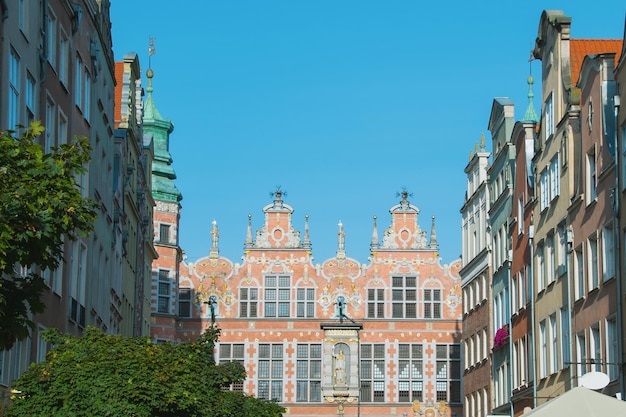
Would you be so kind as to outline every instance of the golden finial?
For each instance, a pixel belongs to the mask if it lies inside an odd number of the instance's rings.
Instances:
[[[481,150],[484,151],[485,149],[485,138],[484,133],[482,133],[481,138]]]

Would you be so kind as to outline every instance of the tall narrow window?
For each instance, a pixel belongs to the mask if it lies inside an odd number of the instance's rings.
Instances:
[[[539,336],[540,340],[539,365],[539,376],[542,378],[547,376],[547,362],[548,358],[547,349],[547,332],[545,319],[540,322],[540,329]]]
[[[611,381],[615,380],[619,377],[618,360],[618,347],[617,324],[616,319],[613,317],[606,320],[606,347],[607,369],[607,373]]]
[[[17,129],[17,126],[19,122],[19,112],[20,90],[20,61],[19,57],[15,51],[11,49],[9,64],[9,89],[8,112],[8,129],[13,130]]]
[[[82,85],[83,81],[83,63],[81,57],[77,54],[76,58],[75,67],[74,92],[75,105],[82,110],[82,105],[83,105],[82,101],[83,97]]]
[[[602,254],[603,276],[603,280],[607,280],[615,276],[615,265],[614,234],[613,223],[612,222],[603,226],[602,235]]]
[[[521,195],[518,199],[517,208],[517,228],[518,234],[522,234],[523,233],[524,223],[524,197],[525,196]]]
[[[554,130],[555,126],[554,125],[555,121],[554,114],[554,109],[553,96],[551,92],[544,104],[544,111],[545,133],[546,135],[545,140],[547,140],[554,134]]]
[[[66,116],[59,110],[58,119],[58,135],[57,133],[58,140],[57,144],[59,145],[68,143],[68,120]]]
[[[550,176],[547,169],[544,169],[539,176],[539,191],[541,199],[540,204],[540,208],[542,211],[548,208],[548,206],[550,203]]]
[[[266,400],[274,400],[281,402],[283,398],[283,393],[282,395],[284,370],[283,363],[283,344],[259,344],[258,375],[258,390],[257,394],[258,398]]]
[[[56,126],[57,122],[56,117],[56,111],[57,113],[56,105],[52,99],[52,97],[48,96],[46,102],[46,119],[45,123],[46,129],[43,136],[44,140],[44,153],[51,153],[52,147],[56,145],[55,140]]]
[[[297,344],[297,364],[296,375],[297,379],[296,386],[296,402],[321,402],[321,344]]]
[[[560,192],[560,186],[559,163],[558,153],[551,161],[549,166],[550,188],[550,200],[552,200],[559,196]]]
[[[386,373],[385,368],[385,353],[384,344],[361,344],[361,365],[360,370],[362,402],[385,402],[385,377]]]
[[[547,285],[555,281],[555,272],[556,256],[554,238],[554,234],[549,234],[546,239],[545,256],[545,261],[546,277]]]
[[[170,241],[170,225],[166,224],[160,224],[159,231],[159,242],[162,243],[168,244]]]
[[[424,318],[441,318],[441,289],[423,289],[424,295]]]
[[[315,296],[315,288],[298,288],[296,292],[297,294],[297,317],[304,318],[314,318]]]
[[[265,301],[264,303],[265,317],[290,317],[291,289],[291,280],[290,276],[282,275],[268,275],[264,277],[264,296]]]
[[[590,333],[590,360],[593,371],[602,372],[602,354],[599,322],[591,326]]]
[[[550,374],[557,372],[558,356],[558,343],[559,339],[558,335],[556,313],[549,316],[550,332],[550,347],[549,366],[549,370]]]
[[[51,66],[56,72],[57,47],[56,42],[57,44],[57,22],[56,17],[50,7],[47,11],[46,22],[46,29],[47,59]]]
[[[589,238],[587,242],[588,256],[589,263],[587,263],[588,269],[588,283],[590,291],[598,287],[599,280],[598,263],[598,241],[595,235]]]
[[[83,112],[84,118],[88,121],[90,121],[91,101],[91,79],[89,74],[85,69],[84,76],[84,91],[83,108]]]
[[[237,362],[244,366],[244,361],[245,345],[237,343],[238,344],[228,344],[220,343],[219,348],[219,363],[222,364],[232,362]],[[229,390],[234,391],[243,392],[243,383],[237,383],[231,384],[228,388]]]
[[[412,276],[394,276],[392,279],[392,314],[393,318],[417,318],[417,292],[416,277]]]
[[[459,403],[461,399],[460,344],[440,344],[436,346],[436,401],[445,401],[451,403]]]
[[[191,302],[192,288],[179,288],[179,316],[185,318],[191,317]]]
[[[25,102],[27,113],[27,123],[33,122],[36,111],[35,106],[35,94],[36,82],[34,77],[28,72],[26,77],[25,94]]]
[[[576,291],[576,299],[584,297],[585,293],[585,281],[584,262],[582,245],[576,248],[574,252],[575,260],[575,268],[574,272],[576,280],[575,293]]]
[[[85,326],[85,298],[86,278],[87,246],[81,242],[74,242],[71,251],[70,264],[71,266],[69,290],[70,294],[69,318],[81,326]]]
[[[577,361],[576,359],[578,371],[577,369],[579,377],[587,373],[587,359],[586,340],[584,330],[576,335]]]
[[[597,199],[597,177],[596,158],[595,149],[587,154],[587,162],[586,166],[587,170],[586,181],[587,196],[586,203],[589,204]]]
[[[169,277],[169,271],[165,270],[158,270],[158,313],[169,313],[169,305],[170,295],[171,281]]]
[[[66,88],[69,87],[68,81],[69,79],[69,67],[70,59],[69,40],[67,34],[61,28],[60,32],[59,49],[59,78],[61,82]]]
[[[560,276],[566,273],[567,251],[567,234],[565,224],[562,224],[558,226],[557,233],[558,233],[557,252],[557,269],[559,276]]]
[[[253,318],[258,317],[257,313],[258,305],[258,288],[251,288],[242,287],[240,290],[240,299],[239,303],[240,309],[240,318]]]
[[[384,295],[384,289],[379,289],[371,288],[367,290],[368,298],[367,303],[367,318],[384,318],[384,308],[385,304]]]
[[[27,37],[27,25],[28,21],[27,14],[29,9],[27,3],[26,5],[27,0],[18,0],[18,26],[22,33]]]
[[[400,344],[398,354],[399,358],[398,389],[398,402],[404,402],[423,401],[423,346],[420,344]]]
[[[537,291],[540,291],[544,289],[546,285],[545,270],[545,260],[544,245],[542,241],[541,243],[537,245],[537,255],[536,253],[537,259],[536,271],[537,281]]]
[[[561,336],[560,340],[561,342],[561,358],[560,367],[564,368],[567,362],[571,362],[570,353],[570,342],[569,321],[570,315],[568,309],[564,307],[560,309],[560,314]]]

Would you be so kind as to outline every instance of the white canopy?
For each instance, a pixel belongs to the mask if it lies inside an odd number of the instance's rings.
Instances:
[[[622,417],[626,416],[626,402],[617,399],[617,398],[595,392],[587,388],[581,387],[576,387],[561,395],[522,415],[522,417],[552,417],[556,416],[579,417]]]

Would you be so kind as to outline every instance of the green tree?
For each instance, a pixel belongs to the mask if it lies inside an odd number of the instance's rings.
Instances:
[[[29,370],[15,381],[14,388],[19,391],[6,411],[8,417],[89,416],[181,417],[280,417],[284,409],[276,403],[262,400],[222,388],[233,383],[243,383],[246,375],[243,365],[233,362],[216,365],[213,355],[214,346],[219,334],[219,329],[208,329],[196,342],[155,344],[149,339],[106,335],[93,327],[88,327],[81,338],[62,334],[57,329],[47,329],[43,334],[53,345],[44,362],[31,364]]]
[[[17,340],[27,337],[33,324],[29,318],[33,314],[43,312],[45,307],[40,298],[45,288],[45,282],[36,269],[28,270],[33,266],[54,271],[62,260],[64,237],[73,240],[91,232],[96,218],[95,203],[91,200],[83,197],[75,178],[85,171],[85,166],[90,160],[90,147],[87,137],[75,137],[72,142],[53,149],[51,153],[44,153],[37,140],[44,130],[39,122],[33,122],[21,137],[13,131],[0,132],[0,350],[10,349]],[[20,271],[20,265],[28,272]]]

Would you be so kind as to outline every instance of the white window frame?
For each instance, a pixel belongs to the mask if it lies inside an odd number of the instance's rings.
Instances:
[[[544,109],[545,131],[545,141],[549,140],[550,137],[554,134],[555,130],[555,125],[554,104],[553,93],[551,92],[548,96],[544,104]]]
[[[587,271],[588,277],[587,282],[589,291],[598,288],[599,284],[598,257],[598,240],[595,234],[588,238],[587,243]]]
[[[595,148],[594,148],[586,154],[586,200],[587,206],[597,200],[597,165]]]
[[[544,319],[539,322],[540,327],[539,332],[539,374],[540,378],[545,378],[548,374],[548,364],[547,337],[548,339],[547,333],[546,320]]]
[[[609,222],[603,226],[602,235],[602,254],[603,276],[603,280],[605,281],[614,277],[615,275],[615,249],[614,230],[613,223]]]
[[[617,321],[615,317],[606,318],[606,343],[607,373],[611,381],[617,380],[619,376],[618,360],[619,362],[618,353],[618,342]]]
[[[557,323],[556,313],[554,313],[549,316],[550,332],[550,340],[551,344],[550,347],[549,366],[549,370],[550,374],[557,372],[558,368],[558,353],[559,337]]]

